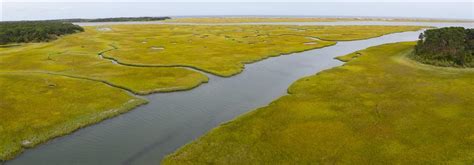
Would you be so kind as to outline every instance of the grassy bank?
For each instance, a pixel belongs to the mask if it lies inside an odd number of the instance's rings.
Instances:
[[[59,76],[44,74],[22,73],[0,73],[0,85],[2,89],[0,97],[0,160],[7,160],[22,152],[24,148],[29,148],[55,137],[67,134],[75,130],[127,111],[147,102],[145,100],[139,99],[118,88],[112,88],[102,83],[88,80],[77,79]]]
[[[124,64],[154,66],[185,66],[192,67],[221,76],[231,76],[241,72],[244,68],[244,64],[250,63],[270,57],[333,45],[337,41],[360,40],[398,32],[419,30],[423,28],[419,26],[272,26],[245,25],[233,26],[211,26],[177,25],[110,25],[111,31],[100,34],[100,39],[111,40],[118,49],[104,54],[107,58],[112,58]],[[86,27],[90,29],[95,27]]]
[[[412,52],[415,42],[405,42],[372,47],[339,58],[348,62],[343,66],[324,71],[315,75],[303,78],[294,83],[288,90],[289,94],[280,98],[269,105],[256,110],[218,127],[196,141],[187,145],[165,158],[163,164],[256,164],[260,163],[281,164],[403,164],[468,164],[474,162],[474,124],[473,120],[474,114],[474,84],[474,70],[470,69],[440,68],[417,63],[406,57]]]

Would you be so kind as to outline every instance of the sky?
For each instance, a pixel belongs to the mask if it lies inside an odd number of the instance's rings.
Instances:
[[[165,0],[142,0],[138,2],[130,0],[101,0],[97,1],[89,0],[0,0],[0,17],[1,21],[24,20],[37,20],[71,18],[93,18],[116,17],[153,16],[220,16],[225,15],[240,16],[250,16],[269,15],[284,16],[338,16],[357,17],[361,16],[376,17],[432,18],[453,19],[469,19],[474,20],[474,0],[455,1],[437,0],[419,0],[415,2],[407,0],[366,0],[362,1],[358,0],[344,0],[328,1],[321,0],[305,1],[271,0],[209,0],[205,1],[199,0],[177,0],[173,1]]]

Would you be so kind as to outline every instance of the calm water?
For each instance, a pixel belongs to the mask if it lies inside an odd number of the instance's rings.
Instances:
[[[130,112],[89,127],[80,130],[70,135],[55,139],[47,143],[28,150],[15,159],[5,163],[9,165],[26,164],[43,164],[47,165],[60,164],[158,164],[163,157],[215,127],[253,109],[264,106],[285,94],[289,85],[298,79],[342,64],[343,63],[332,58],[372,46],[387,43],[416,40],[420,32],[398,33],[361,41],[340,42],[334,46],[272,58],[252,64],[246,65],[244,73],[228,78],[223,78],[210,75],[210,82],[192,90],[188,91],[150,95],[145,97],[150,100],[150,104],[135,109]]]

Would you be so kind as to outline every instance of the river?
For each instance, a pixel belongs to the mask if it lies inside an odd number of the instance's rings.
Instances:
[[[66,136],[54,139],[33,149],[29,149],[15,159],[7,162],[8,165],[27,164],[44,165],[61,164],[86,164],[90,165],[97,164],[158,164],[163,157],[204,134],[211,129],[242,114],[266,105],[285,94],[289,85],[300,78],[314,74],[323,70],[342,65],[343,63],[333,58],[372,46],[388,43],[416,40],[421,31],[391,34],[371,39],[357,41],[339,42],[333,46],[271,58],[245,66],[244,72],[233,77],[223,78],[207,74],[210,78],[210,82],[188,91],[155,94],[144,96],[151,102],[119,116],[85,128]]]

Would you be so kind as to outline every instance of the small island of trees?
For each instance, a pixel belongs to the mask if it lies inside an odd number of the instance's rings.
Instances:
[[[444,28],[436,29],[431,29],[421,33],[412,58],[423,63],[440,66],[468,67],[474,67],[474,29],[466,29],[462,27],[448,27]]]
[[[62,35],[70,34],[78,32],[83,32],[84,30],[81,26],[75,25],[71,23],[56,21],[20,21],[18,22],[0,22],[0,45],[12,43],[42,42],[53,40]]]

